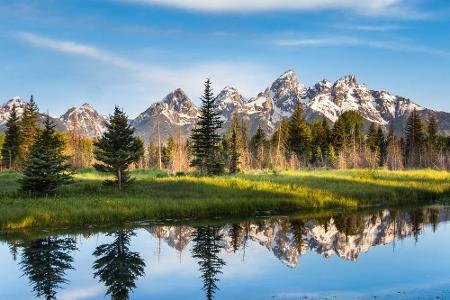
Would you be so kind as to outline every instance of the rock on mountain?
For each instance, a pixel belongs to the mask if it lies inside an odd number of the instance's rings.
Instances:
[[[82,135],[90,137],[98,137],[105,131],[105,122],[107,121],[107,117],[100,115],[89,104],[85,103],[80,108],[72,108],[58,118],[50,117],[55,125],[56,130],[65,132],[71,129],[72,127],[71,123],[73,118],[76,118],[78,123],[79,128]],[[0,133],[4,132],[6,123],[9,117],[12,108],[15,103],[19,117],[22,115],[26,104],[26,102],[19,97],[15,97],[8,101],[2,106],[0,108]],[[40,112],[40,119],[42,123],[45,119],[46,115]]]
[[[22,116],[24,110],[27,103],[18,96],[16,96],[9,100],[2,106],[0,108],[0,133],[3,133],[6,129],[6,123],[10,115],[13,105],[15,105],[19,116]],[[61,131],[66,131],[65,126],[61,123],[59,119],[51,117],[50,118],[55,125],[55,129]],[[40,113],[39,115],[42,124],[46,118],[46,114]]]
[[[147,110],[142,113],[135,119],[130,122],[136,128],[136,132],[146,140],[156,140],[158,132],[158,123],[161,138],[164,142],[170,135],[175,136],[180,128],[181,134],[185,137],[189,136],[191,129],[195,126],[199,111],[199,110],[189,98],[182,89],[177,89],[170,93],[160,102],[152,104]]]
[[[105,125],[107,121],[107,117],[99,114],[90,104],[85,103],[78,108],[72,107],[64,114],[58,119],[63,125],[66,130],[71,130],[74,126],[73,121],[76,121],[76,124],[81,135],[92,137],[97,137],[101,136],[106,129]]]
[[[229,86],[220,91],[214,101],[224,123],[221,135],[230,124],[233,114],[246,123],[249,135],[253,135],[259,126],[269,135],[276,131],[282,118],[290,118],[297,102],[302,104],[305,118],[309,121],[325,118],[331,123],[335,122],[342,113],[351,110],[356,110],[361,114],[367,124],[373,122],[387,128],[392,125],[398,134],[404,132],[410,114],[415,108],[426,121],[432,116],[436,117],[441,133],[450,134],[450,113],[428,109],[404,97],[393,95],[386,91],[371,90],[364,84],[359,83],[354,75],[345,76],[332,83],[325,79],[308,88],[298,81],[295,71],[289,70],[280,76],[268,87],[256,96],[249,99],[241,95],[237,89]],[[170,93],[161,101],[153,104],[130,123],[136,128],[136,132],[146,140],[156,140],[159,123],[161,138],[164,142],[170,135],[175,136],[180,130],[184,138],[188,137],[195,125],[200,109],[193,103],[182,89],[177,89]],[[59,130],[66,131],[71,127],[71,118],[75,114],[83,134],[90,136],[99,136],[104,130],[105,117],[100,115],[87,103],[78,108],[72,108],[58,119],[53,119]],[[25,104],[19,97],[15,97],[0,108],[0,132],[2,132],[12,106],[15,103],[21,113]]]

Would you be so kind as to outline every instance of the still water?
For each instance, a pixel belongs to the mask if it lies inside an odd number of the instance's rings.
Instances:
[[[445,207],[402,209],[353,213],[327,213],[320,217],[275,217],[227,222],[219,221],[201,223],[143,224],[132,227],[128,226],[109,229],[92,229],[83,231],[39,232],[20,232],[0,235],[0,299],[109,299],[330,299],[409,299],[450,298],[450,209]]]

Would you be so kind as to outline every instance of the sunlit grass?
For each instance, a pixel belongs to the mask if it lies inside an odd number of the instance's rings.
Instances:
[[[450,173],[430,170],[404,171],[393,172],[381,170],[372,171],[366,170],[337,171],[333,170],[305,171],[287,171],[275,174],[271,172],[253,172],[234,176],[204,177],[182,176],[169,176],[165,173],[157,170],[136,170],[131,173],[137,181],[123,192],[119,192],[112,187],[104,186],[101,182],[110,177],[87,168],[76,173],[74,184],[61,188],[58,196],[54,197],[29,198],[18,193],[20,174],[11,172],[0,173],[0,228],[11,229],[41,226],[83,226],[89,224],[106,224],[153,219],[171,219],[249,216],[272,213],[286,214],[300,211],[304,212],[338,208],[353,209],[372,206],[380,206],[415,205],[436,200],[447,200],[450,194]]]

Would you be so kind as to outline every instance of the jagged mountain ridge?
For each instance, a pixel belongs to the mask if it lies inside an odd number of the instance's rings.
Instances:
[[[55,125],[57,130],[64,132],[68,131],[73,128],[72,123],[73,118],[76,118],[80,134],[91,137],[98,137],[106,130],[105,123],[108,118],[99,114],[92,106],[86,103],[78,108],[72,107],[64,114],[57,118],[49,116]],[[5,130],[5,125],[12,109],[13,105],[16,105],[17,111],[20,117],[23,113],[26,103],[26,102],[17,96],[9,100],[2,106],[0,106],[0,133]],[[43,122],[47,115],[40,113],[41,122]]]
[[[393,95],[386,91],[377,91],[369,89],[365,84],[360,84],[354,75],[345,76],[333,82],[324,79],[312,86],[308,87],[300,83],[294,70],[288,70],[276,79],[271,85],[254,97],[248,98],[241,95],[237,89],[227,86],[217,94],[215,99],[217,110],[221,115],[224,125],[221,133],[224,133],[234,115],[243,120],[247,124],[249,135],[253,135],[260,125],[269,136],[278,128],[281,119],[290,117],[298,100],[302,104],[305,118],[310,122],[315,119],[320,119],[324,117],[332,124],[344,111],[353,110],[360,112],[367,124],[373,122],[387,128],[392,125],[398,134],[404,132],[409,116],[413,109],[417,109],[419,115],[428,120],[433,115],[438,121],[440,133],[450,134],[450,113],[428,109],[406,98]],[[153,104],[130,123],[136,128],[136,132],[146,140],[157,140],[158,127],[162,141],[166,140],[170,135],[174,136],[181,132],[184,138],[188,137],[196,122],[200,110],[182,89],[178,88],[170,93],[162,100]],[[87,103],[78,108],[72,108],[58,118],[52,118],[59,130],[66,131],[71,128],[71,116],[75,113],[77,117],[81,133],[87,136],[96,137],[100,136],[105,129],[106,117],[99,114]],[[19,108],[19,114],[25,103],[18,97],[14,97],[0,108],[0,132],[4,131],[4,127],[13,103]]]
[[[298,100],[302,104],[305,118],[310,122],[315,119],[321,119],[325,117],[332,125],[344,111],[355,110],[361,113],[367,125],[373,122],[387,128],[392,125],[398,134],[403,133],[409,116],[413,109],[417,110],[419,115],[428,120],[432,115],[438,119],[440,133],[450,134],[450,113],[428,109],[406,98],[399,96],[395,96],[386,91],[378,91],[369,89],[365,84],[358,83],[354,75],[344,76],[333,83],[325,79],[308,88],[298,81],[295,71],[288,70],[275,80],[271,85],[255,97],[247,98],[240,94],[236,88],[227,86],[217,94],[215,99],[217,110],[220,114],[224,123],[222,134],[230,124],[233,115],[246,122],[250,135],[254,134],[260,125],[269,136],[277,129],[281,119],[290,117]],[[167,105],[159,106],[175,93],[183,95],[179,100],[189,104],[191,115],[182,123],[183,133],[186,137],[195,125],[196,119],[194,114],[200,111],[181,89],[177,89],[160,102],[152,105],[149,109],[152,113],[145,112],[132,122],[140,135],[155,140],[155,127],[153,119],[158,117],[162,119],[160,127],[161,135],[163,139],[175,133],[178,123],[171,118],[167,118],[166,115],[176,116],[179,112]],[[155,111],[155,106],[164,107]]]

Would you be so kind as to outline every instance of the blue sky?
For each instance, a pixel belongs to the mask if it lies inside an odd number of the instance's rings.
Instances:
[[[384,89],[412,99],[425,106],[450,112],[448,86],[450,79],[450,3],[445,0],[226,0],[207,1],[193,0],[0,0],[0,103],[16,95],[26,98],[34,94],[42,110],[47,110],[54,115],[62,114],[67,108],[89,102],[102,113],[110,113],[115,104],[121,105],[132,118],[177,87],[183,88],[194,101],[198,102],[204,78],[211,77],[217,92],[226,85],[233,85],[246,97],[255,96],[287,69],[295,69],[301,82],[309,86],[324,78],[335,80],[343,75],[355,74],[360,82],[365,83],[372,89]]]

